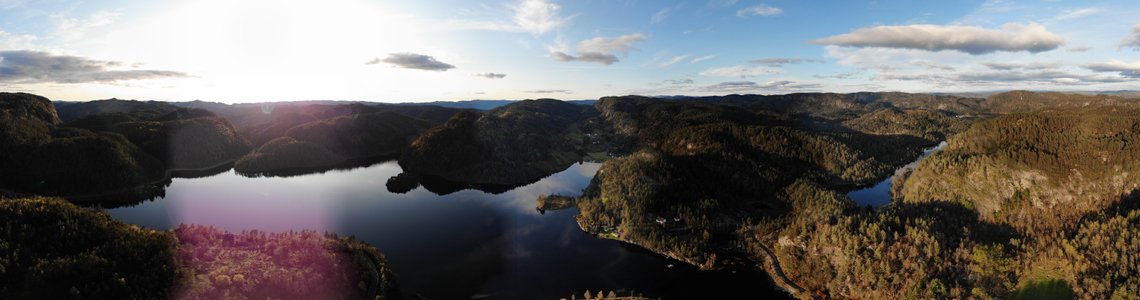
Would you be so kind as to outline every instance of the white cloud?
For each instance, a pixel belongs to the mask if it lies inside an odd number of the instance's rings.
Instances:
[[[691,60],[690,62],[691,64],[695,64],[700,62],[712,59],[716,57],[716,55],[708,55],[706,56],[696,57]]]
[[[1135,50],[1140,50],[1140,22],[1134,25],[1130,35],[1122,39],[1119,45],[1120,48],[1132,48]]]
[[[755,64],[763,65],[771,67],[781,67],[787,64],[815,63],[823,63],[823,60],[816,59],[794,58],[765,58],[761,59],[757,59],[751,60],[748,62]]]
[[[51,37],[61,42],[68,42],[82,39],[88,37],[91,31],[95,29],[107,26],[115,22],[122,14],[116,11],[98,11],[83,19],[70,18],[62,14],[51,15],[55,28]]]
[[[650,20],[650,24],[658,24],[664,21],[670,17],[676,10],[680,8],[680,5],[665,7],[661,9],[651,16]]]
[[[1056,20],[1068,20],[1082,18],[1101,13],[1105,9],[1094,7],[1090,7],[1088,8],[1084,8],[1064,11],[1066,12],[1053,18]]]
[[[750,81],[741,81],[723,82],[716,84],[700,87],[695,90],[701,92],[726,93],[756,92],[762,90],[772,92],[785,92],[796,91],[817,90],[823,87],[821,85],[813,83],[800,83],[789,80],[775,80],[760,84]]]
[[[1086,64],[1081,67],[1097,72],[1118,72],[1123,76],[1135,78],[1140,78],[1140,61],[1130,63],[1117,60],[1113,60],[1108,62]]]
[[[815,75],[812,77],[823,79],[849,79],[858,78],[861,74],[857,72],[845,72],[841,73],[837,73],[828,75]]]
[[[888,72],[875,75],[871,79],[877,81],[911,81],[922,82],[944,87],[959,87],[965,85],[976,87],[986,87],[1007,89],[1011,86],[1045,86],[1049,87],[1057,85],[1085,85],[1109,83],[1129,82],[1136,80],[1122,76],[1111,76],[1092,74],[1084,74],[1055,69],[1051,70],[975,70],[956,72],[934,72],[900,73]]]
[[[760,88],[758,84],[754,82],[748,81],[737,81],[733,82],[724,82],[716,84],[703,87],[700,90],[708,92],[745,92],[758,90]]]
[[[617,52],[626,53],[633,49],[633,43],[643,41],[647,38],[642,33],[634,33],[613,38],[597,37],[581,41],[578,46],[578,51],[583,52],[616,53]]]
[[[726,7],[734,5],[739,1],[737,0],[721,0],[719,1],[714,1],[712,2],[713,4],[721,6]]]
[[[567,23],[569,19],[558,15],[562,7],[557,4],[541,0],[522,0],[521,2],[511,7],[514,13],[513,21],[522,31],[530,33],[536,36],[540,36],[560,27]]]
[[[524,93],[543,94],[572,94],[573,92],[569,90],[563,89],[548,89],[546,90],[532,90],[524,91]]]
[[[815,44],[854,47],[864,47],[910,49],[933,51],[943,51],[947,50],[958,51],[975,55],[986,54],[1000,51],[1011,52],[1025,51],[1035,53],[1052,50],[1064,44],[1063,38],[1048,31],[1044,26],[1034,23],[1025,24],[1009,23],[996,30],[970,26],[948,25],[922,25],[880,26],[857,29],[849,33],[809,41]]]
[[[688,58],[690,56],[688,55],[678,55],[680,56],[675,56],[672,58],[658,65],[660,67],[667,67],[671,66]]]
[[[543,0],[523,0],[519,2],[509,6],[511,23],[499,21],[475,20],[447,20],[447,27],[454,29],[479,30],[486,30],[512,32],[522,32],[529,33],[537,37],[558,29],[568,23],[572,17],[565,17],[560,14],[561,6],[557,4]]]
[[[760,85],[761,88],[771,89],[788,90],[798,90],[813,89],[817,89],[821,87],[819,84],[807,83],[798,83],[794,81],[786,80],[778,80],[774,81],[769,81],[765,83]]]
[[[770,6],[764,4],[760,4],[738,10],[736,15],[740,17],[759,16],[769,16],[778,15],[783,13],[782,9]]]
[[[1061,67],[1062,65],[1058,63],[1049,63],[1035,62],[1026,64],[1006,62],[986,62],[981,64],[993,70],[1036,70],[1057,69]]]
[[[27,49],[34,48],[34,43],[38,40],[38,36],[23,34],[13,34],[0,30],[0,49]]]
[[[1093,48],[1092,47],[1082,46],[1074,46],[1066,49],[1067,52],[1071,52],[1075,53],[1086,52],[1093,50]]]
[[[776,69],[743,65],[735,65],[737,66],[724,67],[711,69],[700,72],[699,74],[703,76],[724,77],[734,77],[745,78],[763,75],[778,74],[782,72],[780,70]]]
[[[550,46],[550,55],[553,59],[564,62],[577,61],[592,62],[607,65],[613,64],[620,60],[617,55],[620,54],[627,54],[634,49],[634,43],[643,41],[647,39],[642,33],[635,33],[612,38],[602,37],[596,37],[579,42],[576,49],[577,55],[568,54],[564,41],[558,40],[555,46]]]
[[[670,85],[689,85],[695,83],[694,80],[690,79],[669,79],[671,80],[666,80],[662,81],[662,83]]]
[[[954,67],[950,66],[939,63],[935,61],[930,60],[918,59],[914,59],[907,63],[915,66],[922,67],[929,70],[952,71],[957,69]]]

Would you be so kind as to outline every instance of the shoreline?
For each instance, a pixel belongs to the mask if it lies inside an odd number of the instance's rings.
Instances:
[[[756,257],[745,253],[740,257],[756,264],[753,268],[763,272],[769,277],[773,286],[787,293],[792,298],[799,298],[805,291],[788,278],[784,274],[777,258],[774,253],[769,250],[766,245],[760,244],[767,256],[757,261]],[[593,232],[586,230],[576,218],[575,222],[582,231],[589,234],[598,239],[614,240],[620,242],[636,246],[653,253],[697,268],[702,271],[714,271],[719,269],[706,269],[701,266],[700,263],[689,259],[679,257],[672,253],[646,247],[625,238],[609,238]]]
[[[228,164],[232,164],[238,160],[234,159],[213,164],[200,168],[190,168],[168,169],[163,170],[163,177],[153,180],[148,181],[146,183],[133,186],[102,190],[99,192],[61,195],[51,194],[30,193],[16,192],[16,190],[6,189],[0,189],[0,192],[13,195],[25,195],[66,198],[65,200],[78,204],[93,204],[85,202],[99,202],[91,199],[96,198],[112,196],[136,192],[165,183],[174,178],[183,178],[175,174],[179,172],[196,172],[216,170],[220,169]]]

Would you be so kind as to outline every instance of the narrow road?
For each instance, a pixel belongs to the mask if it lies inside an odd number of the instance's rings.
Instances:
[[[788,292],[794,295],[799,294],[804,290],[787,277],[783,271],[781,266],[777,257],[771,249],[762,243],[758,243],[760,247],[767,256],[766,265],[766,269],[772,270],[773,279],[776,280],[778,285],[788,290]]]

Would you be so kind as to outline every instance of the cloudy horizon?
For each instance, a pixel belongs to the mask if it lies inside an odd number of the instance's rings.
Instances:
[[[200,100],[234,103],[325,99],[400,102],[541,98],[590,99],[612,95],[701,95],[881,91],[953,93],[1010,90],[1093,91],[1140,90],[1140,19],[1140,5],[1123,1],[999,0],[914,3],[910,1],[827,2],[779,0],[623,1],[508,0],[502,1],[387,1],[341,0],[325,2],[188,0],[153,2],[119,0],[94,2],[0,0],[0,90],[36,93],[56,100],[147,99],[179,101]]]

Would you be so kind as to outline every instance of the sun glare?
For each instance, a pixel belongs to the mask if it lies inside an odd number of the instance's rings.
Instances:
[[[364,100],[401,100],[414,97],[426,99],[423,91],[435,91],[438,96],[472,89],[470,74],[455,72],[427,72],[364,64],[383,53],[424,52],[453,61],[463,59],[447,51],[441,51],[434,46],[440,44],[424,33],[432,28],[419,25],[415,17],[389,10],[381,2],[357,0],[338,1],[338,5],[305,1],[184,1],[147,17],[132,21],[138,23],[109,34],[109,38],[93,46],[91,55],[128,62],[147,61],[147,67],[182,70],[193,77],[150,81],[145,97],[166,97],[177,100],[190,94],[206,100],[236,102],[318,99],[358,99],[360,94],[380,95],[394,99],[359,99]],[[95,88],[99,94],[130,94],[133,85],[105,85]]]

